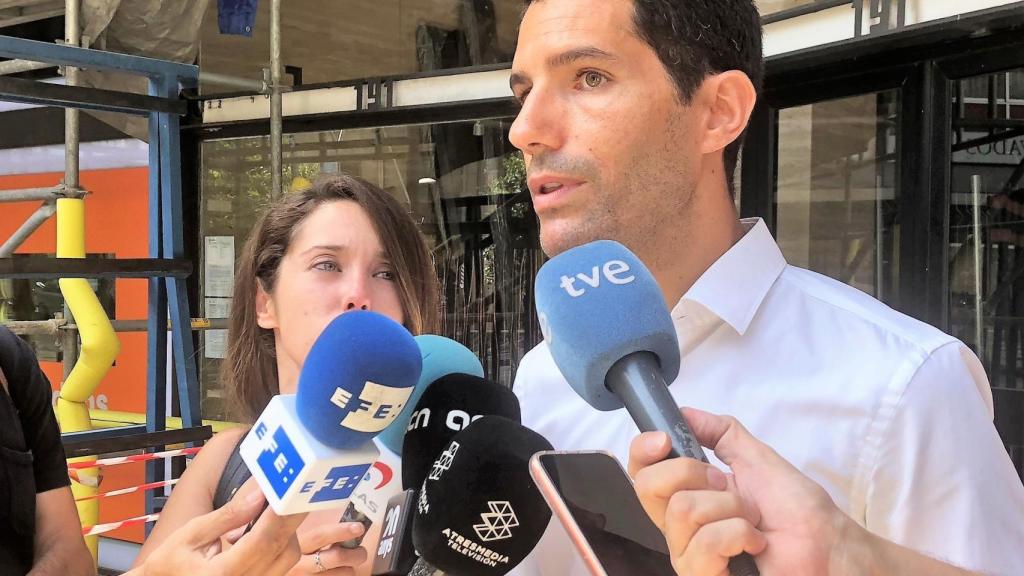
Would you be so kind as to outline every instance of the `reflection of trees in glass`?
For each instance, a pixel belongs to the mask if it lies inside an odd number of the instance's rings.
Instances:
[[[488,376],[510,386],[518,361],[541,338],[533,314],[533,278],[543,258],[537,240],[538,228],[527,187],[525,166],[521,154],[511,151],[503,155],[477,162],[490,165],[491,170],[477,170],[481,177],[478,196],[461,196],[454,205],[466,211],[465,222],[452,227],[458,234],[456,241],[441,247],[436,255],[445,306],[444,334],[466,344],[481,358]],[[506,140],[500,132],[492,135],[499,151]],[[460,213],[449,209],[449,218],[459,217]]]

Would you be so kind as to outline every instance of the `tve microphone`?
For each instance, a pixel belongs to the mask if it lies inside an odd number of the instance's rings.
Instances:
[[[240,453],[276,513],[284,515],[340,507],[350,495],[377,459],[378,451],[371,439],[398,416],[406,404],[420,373],[421,359],[416,343],[404,327],[382,315],[367,311],[355,311],[342,314],[330,322],[314,343],[302,366],[296,395],[275,395],[239,447]]]
[[[415,548],[426,564],[453,576],[503,575],[519,564],[534,548],[547,527],[552,513],[534,484],[528,469],[528,461],[535,452],[552,449],[550,443],[540,435],[511,420],[495,416],[487,416],[480,419],[455,436],[434,463],[420,491],[414,518],[413,539]]]
[[[414,407],[404,439],[402,453],[402,484],[409,496],[414,498],[437,457],[453,438],[473,422],[485,416],[503,416],[516,422],[520,421],[520,408],[517,397],[508,388],[481,377],[460,373],[443,375],[428,387]],[[395,516],[395,534],[390,540],[382,537],[374,558],[373,576],[391,576],[408,573],[416,559],[410,548],[412,523],[408,507]],[[394,514],[389,507],[387,514]]]
[[[685,456],[708,462],[706,455],[687,425],[666,385],[677,377],[680,365],[679,345],[673,323],[660,288],[648,269],[634,254],[617,242],[601,240],[571,249],[556,256],[542,266],[535,280],[537,310],[542,332],[556,364],[570,385],[581,397],[598,410],[609,411],[625,407],[641,431],[664,431],[670,436],[673,456]],[[730,560],[730,570],[734,576],[757,575],[758,571],[752,557],[745,553]]]
[[[483,376],[483,369],[480,361],[468,348],[453,340],[441,336],[428,334],[416,336],[414,339],[419,349],[422,367],[420,376],[403,410],[395,419],[375,440],[380,450],[379,460],[368,472],[368,478],[357,487],[342,518],[342,522],[361,522],[368,533],[371,525],[382,522],[389,500],[398,493],[401,482],[401,467],[400,460],[403,438],[415,405],[428,386],[441,377],[453,373],[461,373]],[[342,543],[343,547],[354,548],[362,542],[363,536]]]
[[[503,416],[518,423],[522,417],[518,400],[510,389],[484,378],[463,374],[450,374],[442,377],[428,387],[415,406],[404,440],[402,452],[402,488],[418,489],[432,467],[435,459],[454,436],[469,426],[471,422],[485,416]]]

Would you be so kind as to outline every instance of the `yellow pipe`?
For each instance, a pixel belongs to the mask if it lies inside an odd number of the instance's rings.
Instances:
[[[57,404],[57,415],[63,432],[77,432],[91,429],[91,422],[86,401],[93,393],[111,366],[120,349],[120,343],[106,314],[87,280],[80,278],[60,278],[59,286],[66,303],[74,317],[81,337],[81,352],[75,365],[62,385]],[[57,200],[57,258],[85,258],[85,208],[83,199],[62,198]],[[85,500],[76,503],[82,525],[98,524],[98,500]],[[76,499],[94,495],[98,492],[98,487],[90,487],[72,480],[72,490]],[[86,537],[86,543],[95,560],[98,553],[98,537]],[[85,476],[97,476],[97,469],[82,470]],[[96,457],[83,457],[69,460],[69,462],[90,461]]]

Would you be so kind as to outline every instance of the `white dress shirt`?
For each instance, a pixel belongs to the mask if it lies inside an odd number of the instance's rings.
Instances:
[[[895,311],[858,290],[813,272],[788,265],[763,221],[745,219],[746,234],[702,275],[672,310],[682,358],[681,371],[669,388],[677,404],[735,416],[756,436],[825,488],[843,511],[875,534],[958,566],[1000,575],[1024,575],[1024,489],[993,426],[992,396],[984,369],[974,354],[959,341],[933,327]],[[603,449],[613,452],[625,466],[630,442],[639,432],[625,410],[598,412],[577,396],[559,372],[544,342],[524,356],[513,387],[521,402],[523,422],[561,450]],[[514,574],[581,575],[588,574],[555,519],[544,539]],[[708,450],[712,463],[725,468]]]

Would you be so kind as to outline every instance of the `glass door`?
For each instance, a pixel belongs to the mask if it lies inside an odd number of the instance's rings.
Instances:
[[[949,331],[974,349],[985,365],[993,391],[997,427],[1018,470],[1024,478],[1024,67],[996,73],[976,75],[953,80],[950,100],[952,108],[950,161],[949,252]]]
[[[777,171],[775,183],[775,220],[777,240],[789,263],[816,271],[846,283],[898,308],[899,250],[898,196],[899,188],[897,178],[899,89],[891,89],[783,108],[777,112]]]

